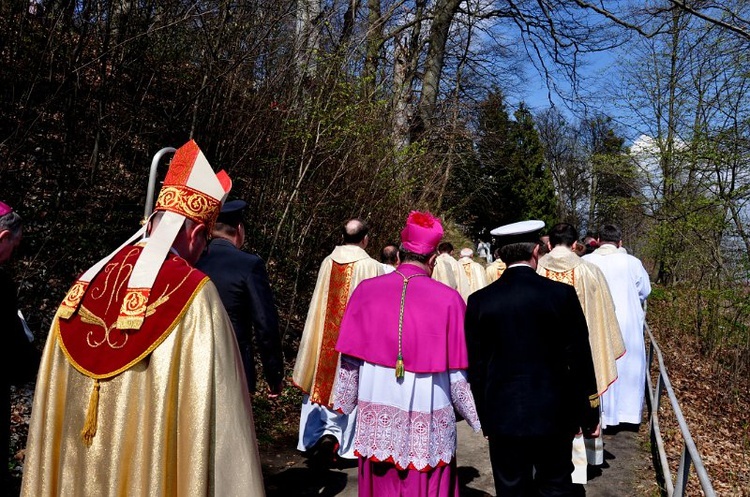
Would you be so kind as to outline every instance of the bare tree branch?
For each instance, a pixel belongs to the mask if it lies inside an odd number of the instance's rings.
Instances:
[[[721,19],[708,15],[690,6],[682,0],[670,0],[671,3],[681,9],[699,18],[728,30],[750,41],[750,31],[737,25],[726,22]],[[750,21],[741,18],[734,13],[722,6],[718,6],[719,9],[729,13],[730,16],[740,22],[746,25],[750,25]]]

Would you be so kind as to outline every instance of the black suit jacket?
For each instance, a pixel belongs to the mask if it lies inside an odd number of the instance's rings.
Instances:
[[[491,436],[544,436],[576,433],[580,427],[593,431],[598,421],[598,402],[595,378],[585,318],[573,286],[545,279],[527,265],[508,268],[497,281],[471,295],[468,300],[465,324],[469,357],[469,379],[485,434]]]
[[[10,436],[11,416],[10,385],[19,385],[33,379],[38,369],[40,356],[33,344],[29,342],[18,314],[16,285],[5,271],[0,268],[0,321],[2,328],[0,335],[0,462],[0,483],[5,483],[4,479],[8,473],[8,451]]]
[[[278,325],[278,316],[264,263],[260,258],[237,249],[230,241],[216,238],[209,245],[208,250],[197,263],[196,267],[207,275],[217,287],[222,301],[232,322],[240,349],[249,389],[253,393],[256,384],[252,334],[251,329],[255,329],[255,337],[267,382],[274,387],[283,379],[283,360]]]

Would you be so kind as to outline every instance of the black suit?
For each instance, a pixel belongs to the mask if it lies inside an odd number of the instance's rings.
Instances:
[[[585,317],[573,287],[546,279],[527,266],[508,268],[497,281],[471,295],[468,300],[465,324],[469,357],[469,379],[484,432],[488,436],[498,495],[567,495],[574,490],[570,483],[572,439],[580,427],[592,432],[598,422],[598,398]],[[531,483],[531,466],[536,467],[536,475]]]
[[[254,393],[256,384],[253,345],[251,328],[255,328],[255,336],[266,379],[269,385],[277,386],[283,378],[283,360],[278,325],[278,317],[264,262],[258,257],[239,250],[230,241],[215,237],[209,245],[208,250],[197,263],[196,267],[208,275],[217,288],[223,303],[231,320],[238,342],[247,379],[249,390]]]
[[[10,484],[8,470],[8,454],[10,437],[11,409],[10,389],[11,385],[20,385],[34,378],[39,366],[39,354],[27,337],[18,314],[16,286],[7,273],[0,268],[0,321],[3,329],[0,335],[0,408],[2,412],[0,419],[0,480],[0,486],[7,488]]]

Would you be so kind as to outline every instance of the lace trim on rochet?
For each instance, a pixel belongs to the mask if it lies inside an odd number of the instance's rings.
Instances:
[[[346,358],[342,358],[336,385],[333,408],[345,414],[349,414],[354,410],[355,406],[359,406],[354,445],[356,455],[378,461],[390,462],[400,469],[410,469],[424,472],[450,463],[456,451],[456,435],[454,406],[459,413],[475,431],[479,431],[480,425],[470,386],[466,381],[456,381],[451,383],[451,392],[452,404],[436,410],[432,414],[423,412],[410,412],[393,406],[358,400],[359,366]]]
[[[354,449],[360,456],[381,461],[391,461],[398,469],[414,469],[424,472],[436,467],[449,464],[455,453],[456,441],[455,415],[451,404],[431,413],[406,411],[397,407],[368,402],[360,400],[358,404],[358,411]]]
[[[477,433],[481,428],[473,396],[468,382],[464,381],[456,381],[451,383],[451,395],[452,403],[458,412],[466,421],[469,426]]]
[[[346,358],[342,356],[341,362],[335,388],[333,403],[333,409],[348,415],[353,411],[357,404],[358,390],[359,366]]]

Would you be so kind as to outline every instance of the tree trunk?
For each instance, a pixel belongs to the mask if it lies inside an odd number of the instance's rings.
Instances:
[[[363,74],[364,80],[365,96],[369,98],[374,95],[377,84],[377,75],[380,52],[383,42],[383,24],[381,14],[381,4],[380,0],[368,0],[368,22],[366,38],[366,50]]]
[[[320,43],[320,38],[318,30],[318,22],[321,15],[321,11],[320,0],[298,0],[296,26],[296,52],[294,56],[299,78],[311,77],[315,74],[317,67],[316,61]]]
[[[445,56],[445,48],[453,19],[462,0],[438,0],[435,5],[433,18],[428,41],[429,46],[425,61],[424,74],[422,82],[422,92],[419,105],[418,122],[414,130],[417,135],[431,128],[439,92],[439,87]]]
[[[409,139],[409,103],[412,91],[410,83],[408,80],[408,67],[407,63],[408,53],[408,49],[401,43],[397,41],[396,48],[394,55],[393,87],[394,103],[393,114],[392,137],[395,150],[400,151],[406,148],[410,144]]]
[[[347,10],[344,15],[344,21],[341,34],[339,40],[339,47],[344,48],[351,38],[353,32],[355,21],[360,4],[360,0],[349,0],[349,4]]]

